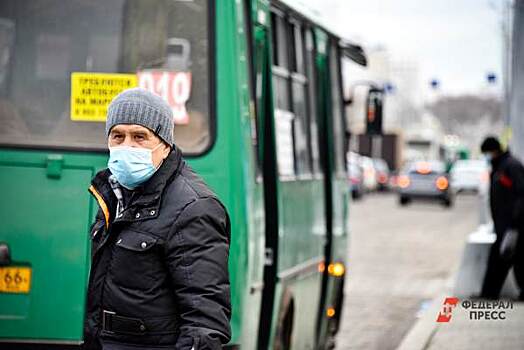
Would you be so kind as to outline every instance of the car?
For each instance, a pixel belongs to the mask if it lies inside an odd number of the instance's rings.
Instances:
[[[418,161],[409,164],[403,169],[397,179],[399,199],[399,203],[403,206],[408,204],[413,200],[417,200],[421,199],[438,201],[447,207],[451,207],[453,203],[453,192],[450,187],[449,175],[446,171],[446,167],[444,163],[440,161]]]
[[[366,192],[371,192],[377,189],[377,185],[376,171],[374,163],[372,158],[365,156],[361,156],[360,161],[363,171],[363,184]]]
[[[349,178],[349,183],[351,194],[353,199],[361,199],[365,192],[363,181],[363,170],[358,162],[348,162]]]
[[[394,170],[390,173],[388,188],[389,187],[390,190],[397,190],[398,186],[398,172]]]
[[[451,188],[458,193],[459,192],[471,191],[477,193],[489,184],[489,166],[485,160],[471,159],[469,160],[457,160],[452,167],[450,174],[450,180]]]
[[[390,170],[385,160],[383,159],[377,158],[373,159],[376,176],[377,185],[377,189],[381,191],[384,191],[389,189],[390,176]]]

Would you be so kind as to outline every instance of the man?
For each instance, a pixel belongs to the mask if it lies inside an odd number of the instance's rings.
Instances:
[[[481,150],[490,161],[492,166],[490,189],[490,205],[495,231],[497,238],[491,249],[487,269],[481,294],[485,298],[494,299],[498,298],[509,270],[513,265],[515,277],[521,290],[521,300],[524,295],[524,176],[524,166],[507,151],[503,151],[499,142],[495,137],[487,137],[481,145]],[[515,247],[508,247],[515,253],[509,258],[501,254],[501,247],[508,244]],[[513,234],[515,244],[510,243]]]
[[[89,189],[99,204],[99,210],[91,231],[92,247],[92,260],[88,291],[84,348],[109,350],[146,349],[219,349],[230,340],[230,290],[228,268],[230,225],[227,211],[216,196],[185,162],[173,141],[174,122],[170,107],[159,97],[141,88],[134,88],[120,93],[108,106],[106,130],[110,155],[107,168],[95,176]]]

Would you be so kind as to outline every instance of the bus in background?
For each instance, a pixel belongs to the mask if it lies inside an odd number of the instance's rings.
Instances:
[[[439,124],[435,123],[426,123],[426,125],[420,123],[411,125],[407,130],[404,130],[404,146],[403,159],[405,163],[413,161],[421,161],[444,160],[446,157],[446,150],[444,146],[444,134]]]
[[[228,349],[319,349],[332,347],[341,314],[347,253],[349,192],[344,158],[347,150],[346,129],[342,98],[340,63],[342,54],[361,63],[366,61],[359,47],[347,44],[307,12],[288,1],[245,0],[241,1],[93,0],[89,1],[27,0],[5,0],[0,5],[0,180],[3,186],[0,222],[0,348],[29,349],[39,348],[78,349],[82,344],[85,300],[90,256],[89,228],[96,212],[96,201],[86,192],[91,178],[107,164],[107,145],[104,133],[106,107],[112,97],[127,87],[142,86],[162,96],[171,105],[175,118],[175,139],[189,163],[220,196],[230,213],[232,229],[230,263],[233,337]]]

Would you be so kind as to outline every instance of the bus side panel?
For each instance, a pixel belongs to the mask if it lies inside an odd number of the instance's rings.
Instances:
[[[12,262],[4,268],[16,269],[21,267],[30,270],[31,275],[19,277],[19,284],[28,284],[24,293],[14,289],[7,293],[0,293],[0,340],[16,340],[78,343],[82,342],[85,298],[87,281],[89,254],[89,243],[88,230],[97,207],[87,191],[92,176],[105,162],[105,155],[89,156],[73,153],[2,149],[0,153],[0,183],[4,184],[1,211],[0,240],[8,246]]]
[[[316,315],[320,298],[321,275],[319,271],[319,265],[323,260],[323,249],[325,237],[324,198],[322,180],[300,180],[298,181],[284,181],[280,183],[282,212],[282,233],[279,243],[279,279],[282,285],[283,292],[289,292],[293,300],[294,309],[292,341],[292,347],[299,349],[313,349],[315,343]],[[281,296],[275,300],[282,300]],[[282,305],[278,310],[282,311]]]

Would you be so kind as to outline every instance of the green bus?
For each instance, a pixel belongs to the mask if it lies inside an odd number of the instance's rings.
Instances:
[[[156,92],[168,101],[175,115],[175,140],[192,166],[217,193],[230,212],[232,229],[230,260],[233,314],[231,319],[233,335],[229,348],[256,349],[318,349],[331,347],[340,319],[346,267],[349,192],[345,159],[348,144],[342,94],[341,67],[342,55],[361,63],[366,60],[358,46],[346,43],[290,1],[244,0],[3,0],[0,4],[0,180],[3,189],[0,216],[0,349],[79,348],[82,344],[85,295],[89,271],[90,243],[88,232],[98,205],[87,189],[94,174],[105,167],[108,155],[104,129],[104,114],[109,100],[122,89],[139,85]]]

